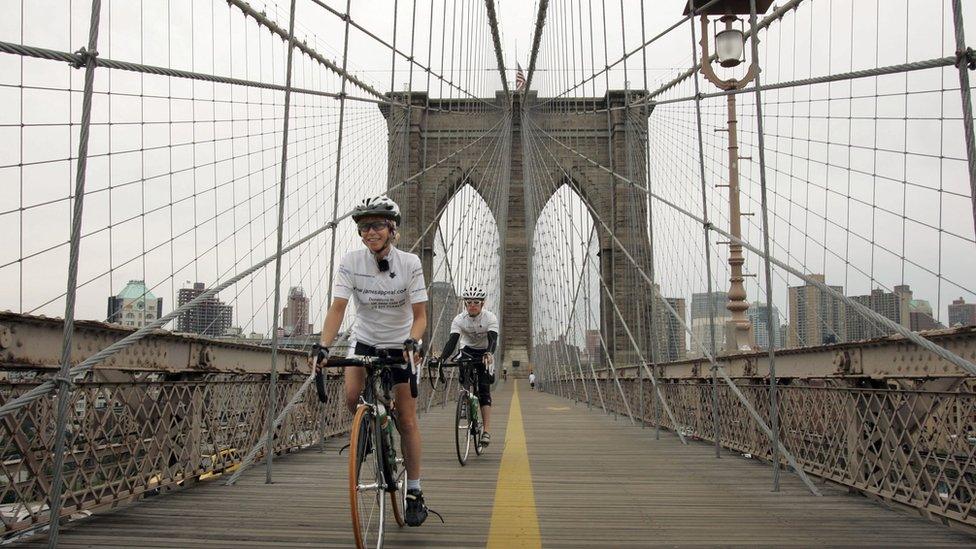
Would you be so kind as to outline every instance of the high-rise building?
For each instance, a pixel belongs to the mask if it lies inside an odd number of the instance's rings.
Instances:
[[[657,348],[658,362],[668,362],[682,360],[687,357],[685,330],[680,321],[671,314],[667,307],[658,306],[654,308],[655,323],[653,322]],[[687,318],[686,302],[685,298],[664,297],[663,299],[668,302],[681,318],[682,320]],[[655,295],[660,295],[659,291],[655,291]]]
[[[894,287],[894,292],[886,292],[881,289],[873,289],[870,295],[851,296],[851,299],[860,304],[905,327],[910,328],[910,309],[912,298],[912,291],[908,285],[899,285]],[[873,320],[866,317],[852,307],[847,307],[847,341],[856,341],[887,336],[890,331]]]
[[[970,304],[965,303],[964,299],[961,297],[952,302],[948,307],[948,318],[949,326],[963,326],[976,325],[976,303]]]
[[[181,332],[195,333],[215,337],[223,335],[232,326],[233,306],[225,304],[218,299],[216,295],[212,295],[196,306],[179,314],[177,330]],[[206,291],[205,283],[195,282],[192,288],[181,288],[178,293],[178,304],[181,306],[193,300]]]
[[[787,344],[790,327],[788,323],[780,324],[778,341],[780,346],[783,347],[789,346]]]
[[[431,283],[429,293],[430,315],[428,321],[431,331],[431,341],[437,353],[440,349],[449,337],[451,324],[458,311],[458,298],[453,284],[445,281],[436,281]]]
[[[752,303],[746,314],[752,325],[753,331],[757,346],[761,349],[766,349],[770,348],[769,335],[767,328],[768,322],[768,309],[766,303],[757,301]],[[772,349],[780,348],[783,344],[780,338],[781,332],[781,326],[778,308],[772,306],[772,338],[773,336]]]
[[[602,365],[604,361],[604,355],[602,350],[601,337],[600,331],[596,329],[587,329],[585,332],[585,351],[584,360],[595,365]]]
[[[128,327],[140,328],[157,319],[162,315],[162,298],[158,298],[151,293],[142,280],[130,280],[119,294],[108,298],[107,322],[118,324]]]
[[[710,293],[693,293],[691,303],[690,327],[695,339],[699,341],[708,349],[711,344],[711,321],[709,308],[714,307],[715,337],[715,351],[720,352],[725,348],[726,330],[726,323],[732,318],[731,311],[727,310],[728,298],[727,292],[719,291]],[[694,356],[701,356],[701,352],[697,344],[693,344],[690,354]]]
[[[931,305],[927,300],[915,300],[913,299],[910,304],[910,310],[909,314],[910,322],[910,329],[914,331],[920,331],[943,328],[942,324],[935,319]]]
[[[829,343],[847,341],[847,324],[846,305],[839,299],[831,296],[812,284],[806,284],[789,288],[789,325],[787,346],[792,347],[818,346]],[[812,277],[822,283],[825,281],[824,275],[815,273]],[[828,287],[842,294],[844,289],[839,286]]]
[[[534,362],[540,362],[555,366],[556,365],[562,368],[578,368],[583,362],[580,349],[567,341],[565,335],[560,334],[557,339],[549,341],[545,343],[539,344],[534,347]]]
[[[311,334],[309,320],[309,300],[306,296],[302,287],[291,287],[288,294],[287,303],[282,312],[282,325],[285,336],[297,336]]]

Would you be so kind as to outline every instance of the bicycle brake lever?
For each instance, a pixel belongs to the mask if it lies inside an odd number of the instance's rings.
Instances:
[[[317,370],[315,373],[315,384],[316,388],[317,396],[320,402],[324,404],[328,403],[328,396],[325,385],[325,376],[321,370]]]

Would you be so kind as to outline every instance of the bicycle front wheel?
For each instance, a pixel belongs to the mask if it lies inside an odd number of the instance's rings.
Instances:
[[[455,435],[457,456],[460,464],[464,467],[470,450],[471,434],[471,424],[469,399],[467,394],[463,392],[458,396],[457,403],[455,429]]]
[[[482,455],[484,448],[482,437],[484,430],[483,423],[483,419],[479,410],[472,412],[475,418],[472,423],[471,436],[474,442],[474,447],[475,451],[478,456]]]
[[[384,525],[386,502],[385,486],[382,462],[382,444],[374,413],[371,407],[361,405],[357,410],[352,424],[349,460],[349,491],[352,522],[357,549],[381,548],[383,544]]]
[[[399,527],[406,526],[404,514],[406,507],[406,473],[404,461],[400,454],[401,448],[399,432],[395,421],[389,430],[384,430],[384,450],[387,457],[384,472],[387,484],[387,491],[390,495],[390,507],[392,516]],[[391,422],[393,417],[391,413]]]

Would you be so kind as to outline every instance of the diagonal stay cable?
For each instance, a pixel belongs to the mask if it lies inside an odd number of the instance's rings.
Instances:
[[[976,364],[938,345],[905,327],[880,314],[797,269],[770,255],[770,262],[803,280],[829,295],[844,302],[847,306],[853,308],[863,316],[869,318],[906,338],[921,347],[937,355],[976,377]],[[645,188],[559,141],[540,128],[541,131],[557,144],[575,154],[594,166],[621,181],[641,190],[676,211],[697,222],[755,253],[762,254],[762,250],[744,240],[733,236],[728,232],[711,223],[707,223],[695,214]]]
[[[498,69],[500,75],[503,88],[508,102],[511,103],[511,93],[509,89],[500,39],[500,34],[494,0],[485,0],[496,58]]]
[[[797,8],[804,0],[789,0],[782,5],[776,8],[757,25],[757,30],[762,30],[768,27],[774,22],[784,17],[788,12]],[[674,87],[697,73],[701,65],[701,61],[649,94],[646,99],[648,101]],[[753,33],[751,29],[744,32],[744,38],[749,39]],[[717,55],[713,53],[705,62],[711,62],[717,59]]]
[[[400,56],[429,75],[447,84],[449,88],[452,88],[478,102],[497,109],[497,106],[478,97],[436,71],[432,67],[432,63],[425,65],[419,62],[413,55],[409,55],[366,28],[347,13],[343,13],[328,5],[321,0],[309,0],[313,3],[321,7],[358,30],[395,54]],[[442,112],[440,108],[429,108],[429,111]],[[418,107],[427,109],[427,107]]]
[[[653,386],[667,414],[671,420],[682,443],[687,444],[685,437],[677,428],[678,422],[660,389],[657,379],[653,372],[648,366],[645,358],[626,320],[618,306],[599,268],[588,249],[584,260],[584,264],[588,261],[592,263],[601,286],[609,299],[611,304],[640,360],[643,368],[649,376]],[[561,166],[557,166],[568,179],[572,178]],[[572,224],[578,236],[583,238],[575,224]],[[532,146],[532,151],[538,154],[538,147]],[[595,225],[591,234],[596,231]],[[624,399],[625,406],[628,400]],[[627,411],[630,415],[629,405]],[[579,189],[573,189],[578,193]],[[572,215],[568,211],[566,215]],[[530,134],[529,139],[533,139]]]
[[[314,371],[308,375],[303,383],[300,387],[292,396],[288,402],[276,416],[269,426],[269,432],[274,432],[300,400],[314,378]],[[225,483],[225,485],[232,485],[237,482],[241,474],[253,464],[262,447],[266,446],[265,441],[260,439],[252,447],[243,459],[241,464],[237,470]],[[413,251],[416,247],[423,239],[427,231],[424,231],[414,242],[408,251]],[[434,220],[439,219],[440,215],[449,204],[446,203]],[[434,277],[437,273],[433,273],[428,284],[428,290],[433,281]]]
[[[605,73],[614,68],[621,63],[627,64],[624,62],[636,53],[645,51],[651,44],[664,37],[672,31],[680,26],[694,16],[690,14],[684,16],[678,21],[651,38],[600,70],[592,73],[592,74],[571,87],[564,90],[557,95],[547,99],[545,101],[533,106],[533,108],[541,108],[554,101],[594,80]],[[705,9],[722,0],[711,0],[696,10],[700,11]]]
[[[286,91],[284,85],[170,68],[98,57],[95,62],[98,67],[172,77],[280,91]],[[0,53],[14,54],[34,58],[66,62],[75,66],[83,64],[85,56],[79,53],[73,53],[0,41]],[[337,98],[342,98],[340,94],[324,91],[292,87],[292,92],[301,94]],[[345,96],[346,99],[383,105],[390,104],[391,100],[380,94],[378,99],[355,96]]]
[[[529,90],[534,76],[539,49],[545,24],[546,16],[548,5],[548,0],[540,0],[538,10],[530,59],[526,82],[524,86],[524,90]]]
[[[351,83],[370,94],[382,100],[392,102],[392,97],[388,97],[348,72],[320,54],[303,42],[295,40],[295,45],[301,52],[323,65],[336,74],[346,79]],[[285,42],[290,41],[288,31],[282,28],[266,16],[263,12],[259,12],[243,0],[224,0],[229,4],[234,6],[241,10],[246,17],[250,17],[266,28]]]
[[[658,295],[659,293],[641,266],[637,264],[628,250],[620,241],[589,201],[584,197],[571,179],[570,183],[590,212],[612,239],[614,243],[634,266],[640,275],[650,287],[654,298],[659,298],[661,303],[667,308],[672,317],[680,323],[685,331],[722,378],[733,393],[746,409],[769,439],[774,440],[773,434],[770,428],[721,365],[716,360],[712,354],[693,332],[685,319],[681,317],[670,303]],[[799,465],[793,455],[781,442],[777,440],[779,450],[810,491],[817,496],[822,495]],[[555,158],[547,147],[545,151]]]
[[[205,291],[192,300],[125,337],[104,348],[72,368],[68,374],[69,378],[88,371],[102,361],[139,341],[176,318],[182,313],[195,307],[207,299],[264,267],[276,259],[276,255],[272,255],[224,282]],[[4,417],[53,391],[57,384],[56,380],[49,380],[0,407],[0,417]],[[412,176],[389,188],[387,192],[394,190],[418,178],[428,171],[452,158],[490,134],[501,122],[496,125],[468,144]],[[350,210],[307,235],[282,249],[282,255],[310,241],[322,233],[336,227],[338,223],[351,215],[354,210]]]

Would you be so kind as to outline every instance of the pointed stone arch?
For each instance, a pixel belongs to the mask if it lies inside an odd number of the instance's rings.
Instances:
[[[380,106],[390,124],[390,165],[398,168],[389,175],[390,187],[413,176],[411,182],[390,193],[406,213],[401,234],[403,244],[421,240],[417,250],[423,261],[426,273],[431,273],[434,231],[427,228],[437,224],[440,210],[468,180],[485,180],[478,170],[478,158],[483,151],[475,141],[510,116],[511,134],[507,155],[509,171],[506,200],[492,201],[478,185],[473,185],[491,209],[503,241],[502,270],[502,361],[506,367],[519,360],[522,368],[509,370],[513,375],[527,375],[529,368],[531,298],[529,282],[530,241],[536,212],[528,212],[523,171],[522,115],[544,117],[544,126],[552,129],[557,139],[583,129],[591,138],[581,145],[580,152],[603,166],[612,166],[646,188],[646,169],[629,154],[627,147],[644,146],[647,130],[646,117],[626,117],[626,110],[593,111],[601,107],[619,107],[643,92],[610,91],[602,98],[560,99],[554,112],[528,114],[525,107],[540,101],[532,91],[514,95],[512,104],[501,91],[492,99],[434,99],[421,92],[394,94],[396,101],[426,108],[412,108],[408,115],[403,107]],[[646,209],[642,200],[635,216],[632,191],[576,154],[561,147],[551,147],[547,164],[556,170],[560,184],[573,184],[575,192],[586,199],[609,225],[623,245],[634,252],[649,272],[650,244],[647,238]],[[601,270],[618,305],[627,301],[629,309],[623,313],[629,325],[650,324],[643,304],[632,305],[631,295],[647,295],[647,287],[624,255],[618,252],[608,232],[598,225]],[[615,326],[617,322],[612,306],[601,304],[601,315],[618,361],[630,362],[637,358],[625,332]],[[628,227],[620,224],[627,219],[633,220]],[[494,103],[495,109],[485,107],[485,102]]]

